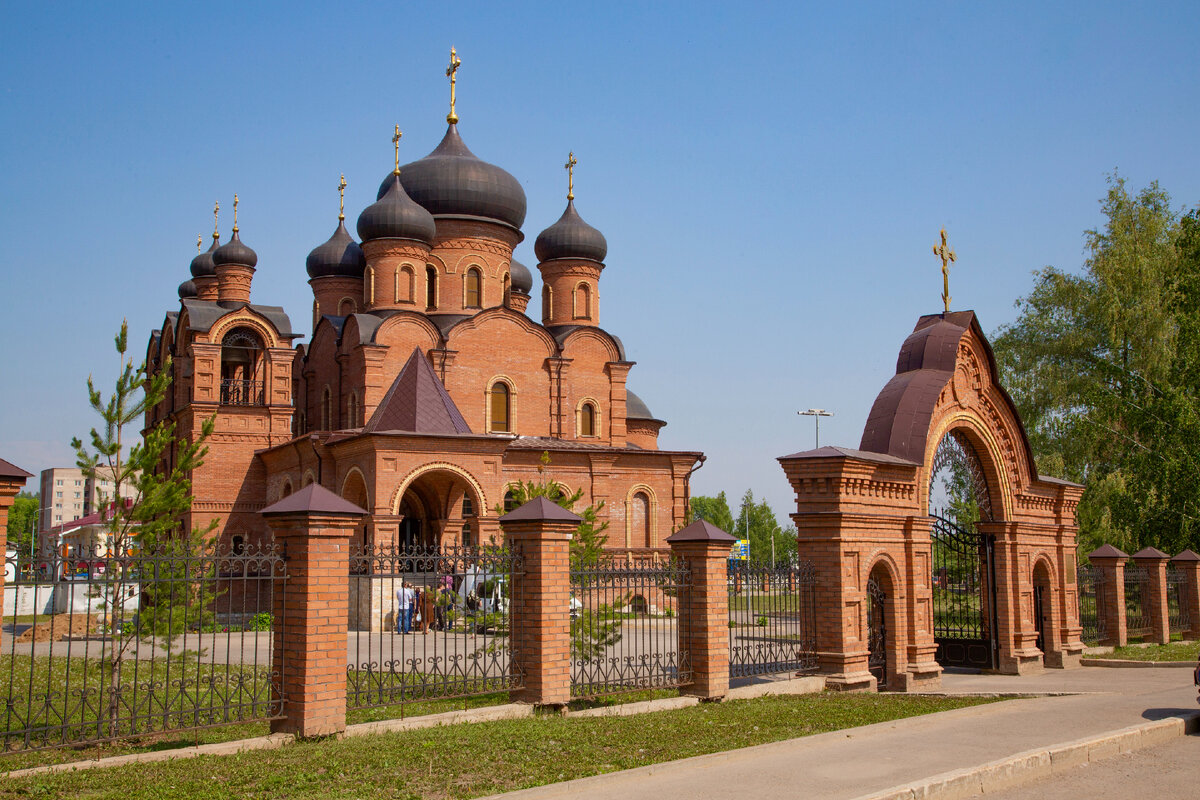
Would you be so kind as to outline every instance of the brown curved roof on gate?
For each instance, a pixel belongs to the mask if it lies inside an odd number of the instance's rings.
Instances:
[[[859,449],[923,463],[932,416],[939,395],[953,377],[959,342],[969,329],[984,345],[990,376],[1015,420],[1033,481],[1039,479],[1027,436],[1016,408],[1000,381],[994,353],[972,310],[922,316],[901,347],[897,362],[897,371],[878,395],[868,416]]]

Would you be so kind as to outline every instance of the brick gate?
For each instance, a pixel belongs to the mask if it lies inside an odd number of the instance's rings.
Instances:
[[[1083,489],[1078,485],[1038,474],[1019,415],[999,379],[994,355],[973,311],[923,316],[901,347],[895,374],[876,398],[858,449],[824,447],[779,458],[796,495],[799,555],[816,566],[817,650],[820,668],[832,688],[869,689],[879,684],[870,667],[885,663],[887,688],[912,691],[939,686],[943,664],[952,658],[958,615],[973,614],[970,635],[987,650],[985,668],[1018,675],[1048,667],[1077,667],[1082,652],[1075,571],[1075,510]],[[960,556],[950,569],[932,531],[937,518],[945,513],[934,486],[947,440],[966,454],[957,460],[958,480],[970,488],[953,498],[957,523],[988,544],[988,568],[971,571]],[[872,630],[885,651],[872,660]],[[874,615],[868,582],[878,598]]]

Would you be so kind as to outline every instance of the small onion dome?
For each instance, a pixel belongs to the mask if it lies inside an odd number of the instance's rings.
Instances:
[[[558,221],[540,233],[535,241],[535,253],[540,263],[558,259],[586,259],[602,263],[607,253],[607,243],[601,232],[584,222],[575,209],[573,200],[568,200],[567,207]]]
[[[197,295],[197,288],[194,282],[189,279],[180,284],[178,288],[178,294],[180,299],[184,299],[195,298]]]
[[[648,407],[643,400],[634,393],[627,389],[626,408],[626,419],[632,419],[657,420],[650,411]]]
[[[365,258],[360,247],[349,234],[341,220],[336,231],[326,242],[311,251],[306,260],[306,269],[310,278],[318,278],[335,276],[361,278],[365,268]]]
[[[379,239],[413,239],[431,246],[436,233],[436,225],[429,211],[419,205],[407,194],[399,176],[393,173],[390,177],[390,182],[377,201],[363,210],[357,221],[357,231],[363,242]]]
[[[240,240],[236,227],[230,240],[218,248],[213,254],[213,262],[215,266],[236,265],[254,268],[257,263],[257,254]]]
[[[479,219],[499,222],[519,230],[526,216],[526,196],[518,180],[504,169],[478,159],[467,147],[458,134],[456,124],[452,123],[438,147],[424,158],[401,167],[401,181],[409,196],[436,217]],[[383,197],[391,176],[381,184],[378,196]]]
[[[510,263],[510,287],[513,292],[525,295],[529,295],[532,288],[532,276],[529,269],[524,265],[514,259]]]
[[[215,252],[218,248],[217,240],[214,237],[214,241],[208,250],[199,254],[191,261],[190,270],[192,277],[208,277],[215,276],[215,266],[213,258]]]

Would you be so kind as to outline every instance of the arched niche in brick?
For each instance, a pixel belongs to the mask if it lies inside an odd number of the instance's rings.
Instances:
[[[817,648],[831,687],[868,688],[876,683],[868,667],[869,645],[864,627],[870,570],[885,557],[896,574],[894,646],[889,647],[888,689],[915,689],[940,685],[940,638],[935,593],[935,572],[930,493],[938,445],[950,435],[975,455],[991,508],[972,528],[991,543],[991,566],[982,582],[991,599],[985,636],[991,649],[990,668],[1007,673],[1025,673],[1049,666],[1076,666],[1082,651],[1074,581],[1075,510],[1083,487],[1038,474],[1019,414],[1000,381],[994,355],[972,311],[923,316],[901,346],[895,374],[878,394],[867,420],[859,448],[827,447],[793,454],[779,459],[796,494],[795,522],[801,556],[816,564],[818,597]],[[1041,599],[1053,621],[1039,649],[1034,568],[1037,559],[1043,560]]]

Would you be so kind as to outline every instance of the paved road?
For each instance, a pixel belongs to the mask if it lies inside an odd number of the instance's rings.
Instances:
[[[1200,735],[1191,735],[1174,740],[1170,743],[1132,753],[1118,755],[1102,761],[1076,767],[1067,772],[1035,781],[1018,788],[986,795],[989,800],[1123,800],[1142,797],[1158,800],[1179,800],[1197,797],[1200,791]]]

